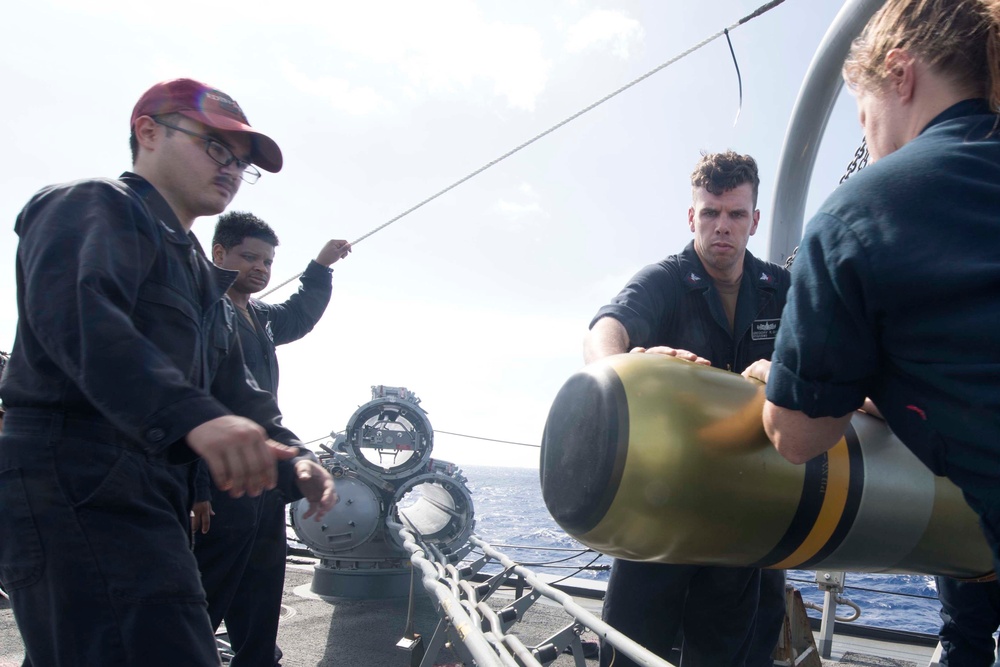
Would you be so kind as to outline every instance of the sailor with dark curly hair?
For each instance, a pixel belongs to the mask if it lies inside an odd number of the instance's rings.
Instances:
[[[194,549],[208,601],[208,613],[215,628],[224,620],[233,654],[231,667],[272,666],[282,654],[276,643],[284,579],[286,554],[285,507],[290,498],[276,488],[256,497],[233,498],[220,489],[201,483],[193,510]],[[271,304],[251,297],[268,286],[278,238],[271,226],[250,212],[234,211],[221,215],[213,236],[212,258],[217,267],[239,272],[226,294],[238,313],[236,321],[247,369],[259,387],[277,397],[278,365],[275,347],[300,339],[312,330],[327,308],[332,293],[332,265],[350,252],[350,244],[342,240],[329,240],[302,273],[299,290],[283,303]]]
[[[665,354],[739,373],[752,363],[771,356],[790,280],[786,269],[757,259],[745,249],[749,239],[757,230],[760,214],[756,207],[759,179],[755,159],[729,151],[702,156],[691,177],[693,203],[688,211],[688,224],[695,239],[681,252],[642,269],[609,304],[597,311],[585,340],[584,355],[586,362],[624,352]],[[615,559],[604,604],[604,620],[659,655],[667,658],[679,630],[683,630],[682,664],[727,667],[770,666],[784,618],[784,577],[781,571],[632,562]],[[601,667],[635,664],[624,655],[613,655],[613,647],[607,643],[601,648]]]

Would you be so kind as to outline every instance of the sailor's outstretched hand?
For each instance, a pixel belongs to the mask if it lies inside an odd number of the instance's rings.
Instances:
[[[309,508],[302,516],[303,520],[313,516],[317,521],[329,511],[338,501],[333,480],[328,471],[322,466],[316,462],[308,459],[303,459],[295,462],[295,481],[297,486],[309,503]]]
[[[635,347],[630,350],[630,353],[636,353],[659,354],[667,356],[671,356],[698,364],[711,366],[711,362],[707,359],[703,358],[692,352],[686,350],[673,348],[666,346],[656,346],[651,348]]]
[[[348,241],[340,239],[335,239],[327,242],[317,256],[316,262],[328,267],[340,260],[346,258],[351,251],[351,245]]]

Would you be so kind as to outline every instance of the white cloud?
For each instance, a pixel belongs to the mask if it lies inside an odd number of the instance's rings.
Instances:
[[[348,96],[348,103],[361,109],[395,93],[403,96],[413,89],[419,93],[461,90],[478,87],[505,100],[508,107],[533,111],[538,96],[544,91],[552,65],[544,55],[544,41],[535,26],[486,19],[475,0],[385,0],[377,2],[318,2],[314,0],[286,0],[276,3],[265,0],[251,0],[242,4],[239,17],[233,17],[230,5],[194,0],[176,0],[165,13],[160,5],[135,3],[130,0],[95,0],[82,4],[67,0],[53,0],[54,4],[67,12],[111,19],[128,15],[131,20],[155,22],[160,28],[169,27],[179,42],[191,34],[198,44],[223,45],[228,30],[237,35],[227,49],[270,29],[278,31],[299,30],[300,42],[282,52],[307,79]],[[377,76],[384,86],[377,91],[361,83],[344,80],[343,64],[348,58],[357,62],[366,76]],[[401,75],[393,81],[392,72]],[[334,94],[327,95],[336,104]]]
[[[571,53],[578,53],[597,46],[610,49],[613,54],[623,59],[628,59],[632,45],[642,40],[644,32],[639,22],[618,11],[606,10],[595,10],[569,28],[567,32],[566,50]]]
[[[519,220],[529,216],[542,213],[542,209],[539,203],[535,202],[524,204],[503,200],[499,200],[496,205],[496,210],[513,220]]]
[[[338,77],[326,76],[310,77],[287,61],[282,64],[283,74],[293,86],[302,92],[326,100],[332,108],[356,115],[363,115],[388,108],[391,104],[371,87],[354,87],[348,80]]]
[[[399,89],[436,92],[470,88],[484,84],[494,95],[505,98],[509,107],[530,110],[545,87],[552,64],[543,55],[543,41],[538,31],[530,26],[488,21],[472,0],[429,0],[422,2],[345,3],[327,6],[314,24],[322,29],[330,40],[329,46],[377,64],[393,67],[407,79]]]
[[[524,182],[517,187],[518,196],[516,200],[511,198],[500,198],[494,206],[494,210],[501,215],[516,228],[524,227],[528,220],[547,217],[546,213],[539,202],[539,195],[531,184]]]

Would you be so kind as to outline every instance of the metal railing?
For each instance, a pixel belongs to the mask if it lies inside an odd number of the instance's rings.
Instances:
[[[435,603],[442,618],[428,644],[406,637],[398,645],[413,652],[415,644],[421,657],[412,665],[431,666],[446,643],[467,663],[486,666],[501,665],[546,666],[565,651],[572,654],[577,667],[584,667],[582,632],[589,630],[617,651],[642,665],[671,667],[671,663],[653,654],[607,624],[576,602],[572,596],[556,587],[566,577],[547,582],[522,563],[516,562],[497,549],[561,552],[576,558],[597,554],[588,548],[548,547],[513,544],[491,545],[474,534],[467,545],[453,553],[445,553],[431,544],[427,544],[400,524],[390,523],[391,528],[401,534],[416,575]],[[845,585],[843,573],[816,572],[813,580],[789,577],[789,583],[815,585],[824,595],[824,605],[805,601],[805,607],[820,612],[818,642],[821,655],[829,656],[833,638],[834,620],[839,628],[860,618],[862,611],[859,606],[842,595],[852,589],[886,595],[934,599],[933,596]],[[542,597],[563,608],[570,620],[559,631],[532,645],[527,645],[518,637],[508,633]],[[593,565],[596,558],[583,564],[563,564],[569,559],[561,558],[550,562],[529,564],[536,567],[572,568],[576,572],[606,570],[608,565]],[[514,600],[496,610],[497,599],[490,596],[503,588],[511,590]],[[853,610],[848,617],[837,617],[836,610],[841,604]],[[596,585],[588,596],[598,600],[603,592]],[[579,592],[578,580],[562,587]],[[931,639],[923,633],[904,632],[920,639]],[[881,629],[860,625],[862,631],[877,631]]]
[[[470,661],[481,667],[503,666],[542,667],[548,665],[566,651],[570,652],[577,667],[585,667],[584,647],[580,636],[588,629],[617,652],[642,665],[653,667],[674,667],[671,663],[657,656],[613,628],[578,603],[568,594],[541,580],[537,574],[517,563],[476,536],[471,537],[467,546],[455,553],[443,553],[432,545],[425,543],[400,524],[389,524],[402,538],[415,572],[419,571],[423,586],[437,603],[441,619],[419,662],[420,667],[431,666],[447,640],[463,660]],[[530,646],[510,631],[542,597],[562,607],[572,620],[557,632]],[[519,594],[509,603],[498,609],[486,602],[504,585],[514,585]],[[480,583],[474,583],[471,578],[489,563],[499,564],[503,570]],[[474,546],[484,554],[472,563],[462,567],[455,566]]]

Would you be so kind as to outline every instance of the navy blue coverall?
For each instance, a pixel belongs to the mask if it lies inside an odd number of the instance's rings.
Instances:
[[[950,478],[979,517],[984,534],[992,549],[995,568],[1000,570],[1000,380],[1000,269],[997,240],[997,213],[1000,207],[1000,118],[985,99],[966,99],[939,113],[914,139],[853,176],[828,198],[807,226],[793,269],[795,282],[778,339],[767,386],[767,399],[776,405],[813,417],[843,417],[871,397],[895,434],[934,474]],[[959,636],[980,633],[982,604],[972,591],[941,602],[950,608],[950,631]]]
[[[0,444],[0,576],[26,648],[26,663],[38,666],[214,666],[220,663],[195,558],[190,549],[191,464],[197,457],[184,440],[189,431],[214,418],[234,413],[253,419],[279,442],[298,446],[296,436],[282,426],[274,397],[246,382],[244,362],[232,312],[222,298],[236,274],[212,266],[159,193],[142,177],[127,173],[117,180],[95,179],[48,187],[34,196],[20,213],[15,229],[20,238],[16,264],[19,317],[15,345],[0,390],[7,411]],[[294,486],[294,462],[278,463],[279,485],[287,491]]]
[[[275,664],[276,644],[286,559],[285,505],[299,496],[289,496],[277,488],[258,497],[232,498],[212,485],[210,491],[199,491],[200,497],[208,493],[215,513],[208,533],[195,533],[195,551],[208,601],[210,619],[215,628],[224,620],[233,652],[232,667],[270,667]],[[312,260],[302,275],[299,291],[282,304],[269,304],[251,298],[248,309],[253,323],[242,316],[236,317],[247,369],[261,388],[276,396],[278,385],[278,366],[274,346],[294,342],[310,332],[323,314],[329,302],[332,290],[331,269]]]
[[[683,630],[682,666],[731,667],[769,665],[784,618],[784,576],[782,571],[632,562],[615,558],[604,603],[603,618],[609,624],[662,657],[668,657],[679,630]],[[590,324],[607,315],[623,323],[632,346],[650,347],[663,345],[691,351],[728,371],[741,372],[755,360],[770,358],[789,286],[789,273],[780,266],[763,261],[746,252],[734,320],[735,337],[730,330],[724,307],[691,242],[682,252],[648,266],[635,275],[611,303],[601,308]],[[605,644],[601,652],[601,666],[631,667],[634,663]]]

